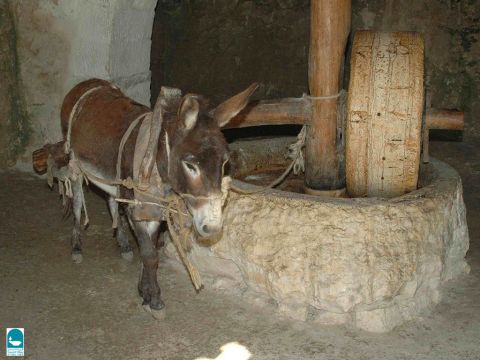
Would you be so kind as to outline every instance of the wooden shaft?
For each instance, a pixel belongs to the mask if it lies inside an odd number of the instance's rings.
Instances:
[[[318,97],[336,95],[340,90],[340,82],[345,48],[350,30],[351,18],[351,0],[311,0],[311,12],[309,66],[309,85],[311,97]],[[337,99],[324,100],[312,99],[312,117],[307,132],[306,149],[305,186],[319,190],[331,190],[344,187],[345,180],[340,171],[340,166],[337,154]]]
[[[464,130],[464,112],[460,111],[452,110],[442,110],[429,108],[426,112],[425,126],[422,131],[422,160],[425,164],[429,162],[429,133],[430,129],[453,130]]]
[[[287,98],[282,99],[252,102],[244,111],[231,120],[231,122],[224,128],[239,128],[269,125],[303,125],[309,122],[311,116],[312,104],[308,98]],[[460,130],[464,130],[464,112],[455,110],[448,110],[432,108],[426,111],[426,127],[429,129]]]
[[[464,130],[464,112],[460,111],[453,110],[449,110],[429,109],[426,113],[426,127],[429,129],[457,130]]]
[[[260,101],[249,104],[247,108],[234,118],[224,127],[227,128],[239,128],[255,126],[270,125],[281,125],[292,124],[303,125],[311,117],[311,110],[310,101],[306,98],[288,98],[286,99],[264,101]]]

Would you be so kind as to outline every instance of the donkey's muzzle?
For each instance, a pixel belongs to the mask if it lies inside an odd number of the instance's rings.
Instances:
[[[214,198],[202,201],[201,203],[196,206],[189,206],[190,212],[192,213],[194,225],[198,234],[202,237],[209,237],[213,236],[217,234],[221,231],[223,223],[222,212],[222,200],[215,196]]]

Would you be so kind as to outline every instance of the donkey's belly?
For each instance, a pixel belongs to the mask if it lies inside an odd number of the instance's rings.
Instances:
[[[81,168],[86,171],[85,175],[87,176],[89,182],[93,183],[96,186],[111,196],[117,196],[117,186],[112,185],[105,184],[114,180],[103,171],[92,165],[86,162],[82,162],[81,160],[77,159]],[[103,182],[98,181],[93,178],[88,176],[90,174],[97,178],[101,179]]]

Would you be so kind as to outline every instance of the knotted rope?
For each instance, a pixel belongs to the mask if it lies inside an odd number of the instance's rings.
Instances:
[[[80,96],[81,97],[77,100],[72,109],[68,121],[68,128],[66,136],[65,146],[64,150],[66,154],[69,154],[71,150],[71,131],[73,123],[78,115],[81,111],[86,100],[92,93],[104,87],[106,85],[99,85],[101,86],[94,87],[88,90]]]

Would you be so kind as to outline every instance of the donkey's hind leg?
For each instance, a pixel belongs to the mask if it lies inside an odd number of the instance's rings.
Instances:
[[[118,222],[116,232],[116,238],[121,251],[121,255],[125,260],[130,261],[133,259],[133,254],[132,249],[129,243],[128,234],[128,225],[125,220],[124,216],[119,212],[120,210],[118,202],[112,197],[109,197],[108,202],[109,207],[112,218],[118,217]]]
[[[73,201],[73,206],[72,206],[74,218],[74,225],[73,232],[71,240],[71,253],[72,259],[74,263],[81,263],[83,259],[82,254],[81,231],[81,216],[83,203],[82,186],[83,181],[80,179],[76,179],[78,180],[72,181]]]

